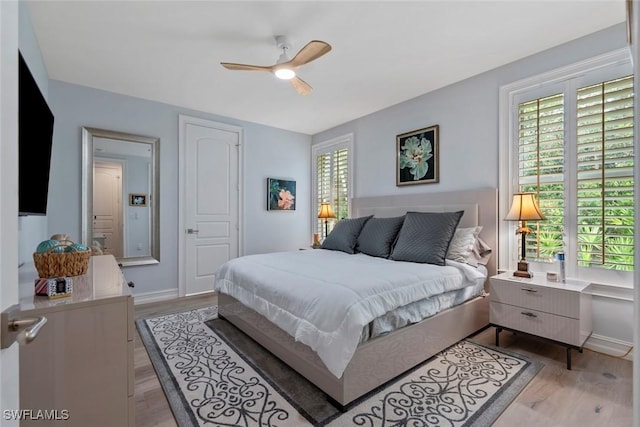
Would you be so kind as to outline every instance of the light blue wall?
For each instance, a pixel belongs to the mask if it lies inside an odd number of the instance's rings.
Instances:
[[[498,188],[498,163],[499,89],[503,85],[626,47],[626,25],[620,24],[554,48],[495,69],[314,135],[313,144],[353,132],[355,140],[355,171],[354,196],[359,197],[411,193],[413,194],[490,187]],[[435,184],[395,187],[396,135],[435,124],[440,125],[440,182]],[[629,343],[633,342],[633,304],[631,300],[594,296],[594,335]]]
[[[134,257],[143,256],[151,256],[151,204],[147,202],[147,206],[130,206],[128,198],[130,193],[141,194],[149,194],[151,186],[149,177],[152,163],[150,159],[133,156],[125,156],[125,187],[123,197],[123,213],[125,224],[125,255]]]
[[[183,114],[239,126],[244,129],[244,242],[245,254],[294,249],[308,244],[311,238],[309,189],[310,185],[310,136],[155,102],[52,80],[48,83],[50,106],[56,118],[48,219],[48,228],[51,233],[68,233],[74,239],[81,240],[81,130],[84,126],[156,137],[160,138],[160,243],[161,261],[159,265],[125,268],[126,279],[137,283],[133,294],[146,294],[178,288],[178,274],[178,115]],[[269,175],[296,180],[299,188],[297,210],[293,212],[270,212],[266,210],[266,179]]]
[[[161,265],[142,267],[128,267],[125,272],[128,280],[136,282],[135,294],[177,289],[178,207],[178,113],[243,127],[245,137],[244,192],[244,254],[296,249],[308,245],[311,239],[309,188],[310,184],[310,167],[309,158],[310,136],[247,122],[56,81],[50,81],[31,22],[26,4],[19,1],[19,46],[55,117],[48,213],[46,217],[33,216],[20,218],[20,261],[29,261],[37,243],[55,233],[68,233],[73,240],[81,241],[81,127],[86,126],[160,137]],[[275,177],[297,180],[297,192],[296,212],[271,212],[266,210],[266,177]]]
[[[313,144],[353,132],[355,139],[355,172],[354,193],[356,197],[397,194],[420,193],[498,186],[498,98],[500,86],[530,76],[624,47],[626,42],[625,26],[621,24],[558,47],[470,78],[314,135]],[[395,187],[396,135],[435,124],[440,125],[440,183],[436,184]]]

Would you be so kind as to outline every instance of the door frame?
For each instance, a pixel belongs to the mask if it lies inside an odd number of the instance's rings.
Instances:
[[[186,275],[187,273],[185,265],[186,241],[187,236],[186,231],[187,226],[185,222],[185,192],[184,188],[186,171],[186,125],[191,124],[236,133],[238,137],[238,216],[237,220],[238,228],[238,256],[244,255],[244,189],[243,181],[244,159],[244,131],[242,127],[181,114],[179,114],[178,147],[179,154],[178,187],[178,262],[178,296],[182,297],[186,295]]]
[[[19,10],[26,5],[18,2],[0,2],[0,94],[0,153],[0,189],[0,232],[3,244],[0,250],[0,311],[19,303],[19,275],[18,270],[19,256],[19,227],[21,223],[18,218],[18,93],[18,22]],[[19,344],[15,343],[8,348],[0,350],[0,405],[3,410],[19,409]],[[19,426],[18,419],[2,420],[2,426]]]
[[[122,159],[103,157],[96,156],[98,157],[94,157],[94,163],[93,167],[94,179],[93,183],[95,186],[95,172],[96,164],[100,163],[108,165],[118,165],[120,168],[120,204],[119,215],[120,231],[119,229],[120,237],[120,242],[122,255],[123,259],[128,257],[126,247],[125,236],[127,236],[127,218],[125,214],[125,202],[126,200],[125,195],[126,169],[127,163]],[[92,213],[94,211],[92,205]],[[95,221],[95,214],[93,218]],[[95,192],[93,192],[94,196]]]

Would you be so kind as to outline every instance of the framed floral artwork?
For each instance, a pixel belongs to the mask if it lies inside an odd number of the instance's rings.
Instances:
[[[401,134],[396,136],[396,185],[400,186],[420,184],[439,183],[439,125],[434,125],[429,127]]]
[[[288,211],[295,210],[296,181],[286,180],[281,179],[267,178],[267,210],[284,210]]]

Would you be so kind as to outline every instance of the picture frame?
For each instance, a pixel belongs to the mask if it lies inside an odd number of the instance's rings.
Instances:
[[[139,207],[143,207],[147,206],[147,196],[146,194],[134,193],[130,193],[129,196],[129,206]]]
[[[296,198],[296,181],[274,178],[267,178],[267,210],[272,211],[294,211],[296,208],[295,196]]]
[[[626,0],[626,22],[627,42],[630,46],[633,41],[633,0]]]
[[[421,184],[430,184],[439,182],[439,124],[396,135],[396,186],[403,186]]]

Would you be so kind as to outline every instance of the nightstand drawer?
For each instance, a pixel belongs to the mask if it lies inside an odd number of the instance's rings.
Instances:
[[[517,330],[556,341],[580,347],[584,342],[588,336],[588,331],[580,331],[580,320],[569,318],[548,313],[531,309],[499,303],[492,301],[490,305],[490,322],[506,328]]]
[[[497,302],[539,311],[577,319],[580,317],[580,293],[543,286],[539,286],[522,281],[503,281],[492,278],[490,288],[491,300]]]

